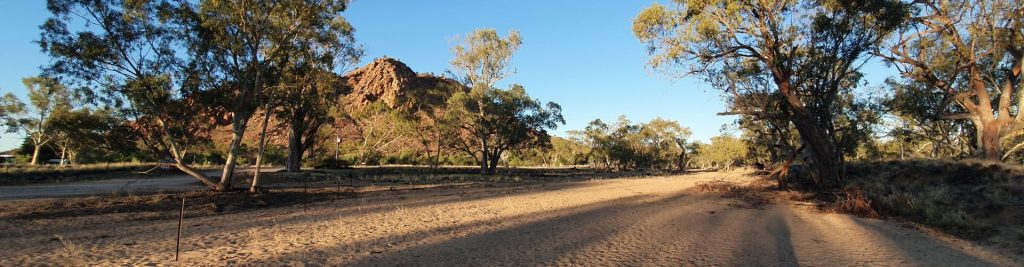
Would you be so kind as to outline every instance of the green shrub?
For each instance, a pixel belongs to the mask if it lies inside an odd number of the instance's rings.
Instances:
[[[314,163],[314,168],[319,169],[344,169],[351,168],[351,162],[344,159],[325,158],[319,160],[315,165]]]

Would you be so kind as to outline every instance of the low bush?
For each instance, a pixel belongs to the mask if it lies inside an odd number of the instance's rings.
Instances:
[[[343,159],[325,158],[327,159],[320,159],[315,163],[314,168],[319,169],[346,169],[351,168],[351,162]]]

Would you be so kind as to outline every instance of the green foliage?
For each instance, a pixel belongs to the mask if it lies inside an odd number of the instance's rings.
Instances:
[[[54,139],[53,144],[58,155],[69,160],[71,164],[117,161],[126,157],[131,157],[134,152],[134,146],[131,142],[135,137],[131,132],[126,130],[125,122],[116,116],[108,109],[98,109],[81,108],[74,110],[70,110],[57,113],[51,117]]]
[[[343,169],[350,168],[352,162],[342,159],[326,158],[322,158],[314,163],[314,168],[321,169]]]
[[[510,68],[511,58],[522,44],[518,31],[512,30],[506,38],[501,38],[494,29],[480,29],[472,32],[460,41],[463,43],[452,47],[454,58],[450,63],[456,76],[465,84],[474,88],[479,86],[488,88],[493,87],[496,82],[504,78],[513,72]]]
[[[25,107],[23,103],[12,93],[7,93],[0,97],[0,123],[4,123],[5,125],[17,114],[22,113]],[[7,132],[14,130],[8,127]]]
[[[746,144],[738,138],[728,135],[722,135],[711,138],[711,144],[699,144],[695,146],[695,152],[693,155],[695,163],[702,169],[711,168],[718,168],[729,169],[733,167],[741,165],[748,156],[748,149]]]
[[[565,138],[554,136],[551,140],[552,145],[549,165],[562,166],[570,166],[581,165],[587,163],[587,158],[592,148],[586,146],[578,136],[574,135],[569,138]]]
[[[893,122],[887,134],[893,147],[891,159],[900,158],[925,157],[940,158],[963,158],[974,154],[975,131],[968,121],[958,120],[943,120],[936,114],[955,113],[963,112],[958,106],[943,104],[947,100],[942,93],[936,93],[925,88],[920,88],[924,84],[916,83],[908,83],[890,79],[886,83],[891,92],[891,96],[882,103],[890,112]]]
[[[361,52],[352,37],[353,27],[340,15],[348,6],[348,1],[222,1],[218,0],[199,1],[51,0],[47,5],[53,16],[43,24],[40,45],[54,60],[46,73],[70,82],[78,89],[109,105],[122,109],[118,113],[132,119],[145,147],[161,157],[168,154],[181,163],[190,149],[208,145],[211,129],[230,120],[234,137],[227,147],[225,174],[217,185],[200,172],[188,172],[212,188],[222,190],[229,185],[235,159],[241,151],[241,140],[250,118],[258,107],[272,102],[272,96],[280,93],[287,104],[300,110],[285,110],[285,116],[293,120],[295,113],[309,113],[310,117],[322,121],[322,103],[310,103],[310,99],[295,96],[314,91],[318,101],[331,94],[331,90],[321,93],[320,88],[336,88],[320,74],[332,71],[336,63],[357,61]],[[316,84],[294,85],[314,80],[324,82]],[[316,127],[309,125],[307,132],[316,133]],[[300,117],[300,123],[315,124]],[[271,90],[286,87],[300,90]]]
[[[550,136],[547,131],[565,123],[561,113],[561,107],[555,103],[549,102],[544,105],[537,99],[530,98],[522,86],[514,85],[508,90],[493,88],[475,88],[469,92],[458,92],[449,99],[447,112],[444,120],[445,124],[451,125],[459,131],[454,137],[456,146],[467,154],[477,158],[477,163],[486,168],[482,171],[493,173],[502,154],[506,151],[516,149],[527,149],[537,147],[550,147]]]
[[[47,6],[52,15],[41,27],[40,47],[54,60],[45,70],[48,75],[59,78],[94,101],[117,109],[117,114],[133,120],[131,129],[138,134],[141,146],[160,157],[170,154],[175,158],[182,158],[190,147],[208,142],[208,134],[221,112],[213,102],[216,94],[203,89],[200,77],[214,73],[191,61],[187,43],[194,40],[186,38],[184,32],[197,30],[183,24],[193,17],[187,4],[166,2],[105,0],[97,1],[75,0],[66,1],[50,0]],[[72,25],[91,25],[84,28],[77,28]]]
[[[472,89],[468,92],[456,92],[448,101],[443,123],[453,130],[454,144],[458,149],[474,157],[481,168],[481,173],[493,174],[503,153],[508,150],[550,146],[550,136],[546,131],[565,123],[560,106],[553,102],[543,104],[538,100],[530,98],[523,87],[519,85],[512,85],[507,91],[493,87],[496,82],[511,74],[510,60],[522,43],[517,31],[513,31],[505,38],[501,38],[494,29],[481,29],[471,33],[452,49],[454,57],[450,64],[455,74],[463,83]]]
[[[656,118],[647,123],[633,124],[624,116],[620,116],[615,125],[609,125],[598,119],[590,122],[586,128],[578,134],[585,144],[591,147],[591,163],[598,163],[609,168],[614,166],[619,169],[660,169],[665,170],[674,169],[684,169],[687,140],[691,134],[689,129],[681,126],[675,121]]]
[[[67,112],[72,108],[72,93],[62,84],[52,78],[40,77],[28,77],[23,80],[29,99],[29,106],[9,94],[3,98],[6,112],[4,120],[9,132],[20,131],[25,133],[34,146],[33,156],[30,164],[34,165],[38,163],[39,150],[54,139],[54,129],[60,125],[53,121],[54,114],[59,114]]]
[[[855,132],[839,133],[845,129],[863,130],[858,121],[870,119],[860,117],[860,112],[849,113],[847,108],[856,106],[856,102],[844,99],[858,84],[862,76],[858,70],[868,57],[868,53],[885,37],[900,26],[909,15],[908,6],[898,1],[888,0],[840,1],[742,1],[712,0],[708,1],[676,1],[673,8],[655,5],[641,12],[634,21],[633,30],[637,38],[648,45],[648,51],[652,56],[650,66],[662,70],[681,69],[684,75],[698,74],[728,95],[731,110],[723,115],[740,115],[791,122],[806,144],[813,163],[815,181],[824,186],[831,185],[842,176],[843,157],[860,139]],[[758,96],[762,101],[751,103],[745,100]]]

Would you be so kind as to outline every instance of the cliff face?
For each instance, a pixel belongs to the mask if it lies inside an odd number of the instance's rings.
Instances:
[[[418,74],[402,62],[392,58],[384,57],[375,60],[367,65],[352,71],[342,76],[343,86],[342,94],[337,101],[348,113],[358,111],[377,101],[382,101],[389,107],[414,113],[422,120],[429,120],[424,113],[443,109],[447,99],[459,90],[468,91],[469,89],[454,80],[429,74]],[[268,124],[268,144],[275,146],[287,146],[287,122],[272,116]],[[261,109],[251,117],[243,143],[253,149],[258,141],[264,113]],[[230,141],[232,132],[230,125],[220,125],[214,129],[212,136],[215,146],[222,146]],[[349,121],[342,119],[336,122],[339,133],[352,128]]]
[[[341,100],[348,111],[358,110],[376,101],[383,101],[388,107],[406,110],[418,109],[427,106],[440,106],[457,90],[469,90],[455,81],[450,79],[429,74],[418,74],[405,64],[393,58],[384,57],[377,59],[365,66],[345,74],[343,79],[347,84],[347,90]]]

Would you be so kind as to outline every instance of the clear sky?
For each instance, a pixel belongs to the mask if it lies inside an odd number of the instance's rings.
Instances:
[[[695,138],[704,141],[719,133],[721,126],[732,122],[736,118],[713,115],[725,109],[717,91],[695,79],[673,80],[647,69],[645,64],[649,58],[642,44],[631,33],[632,17],[654,1],[596,1],[568,0],[486,1],[464,0],[437,1],[385,0],[355,0],[345,15],[356,29],[356,39],[367,49],[363,64],[382,56],[397,58],[418,72],[444,73],[452,56],[449,49],[455,37],[480,28],[495,28],[504,36],[511,29],[519,30],[524,44],[513,60],[517,73],[499,83],[501,87],[511,83],[522,84],[530,95],[543,101],[553,101],[562,105],[566,123],[554,132],[562,136],[566,130],[580,129],[593,119],[612,121],[624,114],[636,123],[658,117],[676,120],[692,129]],[[33,42],[39,38],[39,26],[48,16],[44,1],[0,0],[0,22],[3,40],[0,44],[0,93],[13,92],[24,100],[23,77],[37,75],[48,59]],[[0,152],[16,146],[23,140],[20,134],[5,134],[0,137]],[[875,68],[867,71],[873,84],[883,78],[885,68]]]

